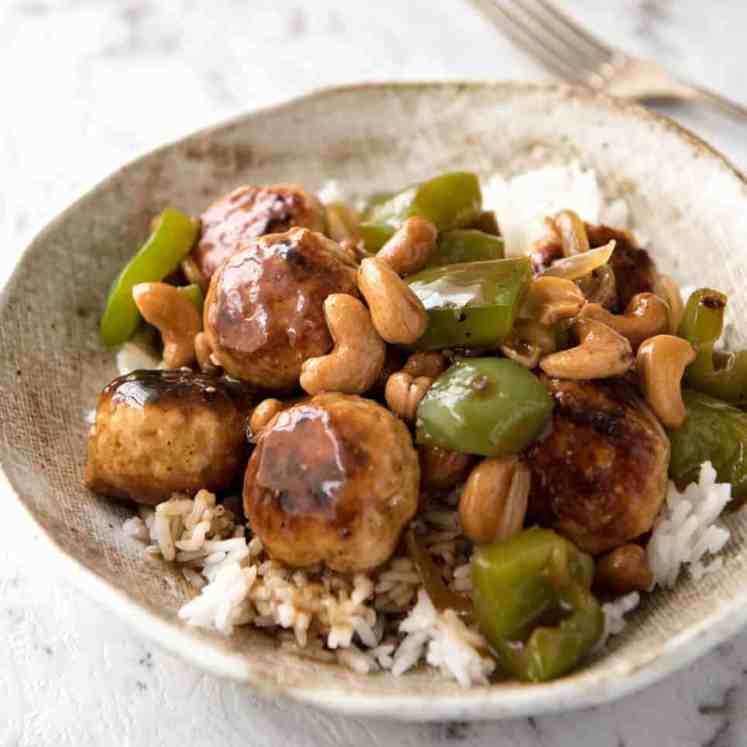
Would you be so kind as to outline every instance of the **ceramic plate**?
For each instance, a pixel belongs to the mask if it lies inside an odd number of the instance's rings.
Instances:
[[[110,281],[147,233],[149,218],[168,203],[197,215],[210,200],[241,183],[301,182],[313,191],[331,177],[364,193],[394,187],[450,169],[515,172],[541,161],[579,160],[597,171],[609,196],[625,196],[641,231],[650,238],[658,264],[682,281],[715,286],[729,293],[735,318],[745,319],[747,192],[744,178],[707,145],[669,121],[636,107],[551,86],[439,83],[358,86],[325,91],[203,131],[147,155],[119,170],[60,215],[32,242],[3,293],[0,311],[0,446],[8,493],[15,494],[44,532],[75,582],[150,638],[208,672],[246,682],[249,686],[344,712],[407,719],[494,719],[593,705],[638,689],[685,665],[738,630],[747,619],[746,513],[726,519],[733,533],[722,572],[646,597],[625,634],[614,639],[606,652],[573,675],[549,684],[526,686],[506,682],[468,691],[425,670],[398,678],[385,674],[366,676],[294,657],[260,632],[245,629],[230,639],[184,627],[175,614],[190,593],[180,573],[144,560],[141,545],[123,535],[120,524],[132,512],[128,507],[93,496],[81,487],[87,412],[94,406],[98,390],[115,375],[112,357],[99,344],[96,325]],[[744,346],[744,334],[732,342]]]

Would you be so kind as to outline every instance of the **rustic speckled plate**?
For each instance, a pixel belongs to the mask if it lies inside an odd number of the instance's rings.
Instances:
[[[332,177],[363,192],[400,185],[448,169],[516,171],[531,164],[539,144],[554,161],[578,159],[596,169],[610,195],[625,195],[641,230],[650,237],[660,265],[683,281],[716,286],[730,294],[736,317],[744,320],[747,295],[742,291],[747,270],[747,187],[743,177],[705,143],[668,121],[642,109],[548,85],[450,84],[367,85],[324,91],[275,108],[254,113],[160,149],[119,170],[55,219],[30,245],[3,294],[0,309],[0,441],[2,465],[9,486],[37,522],[76,582],[152,639],[209,672],[342,712],[406,719],[495,719],[599,704],[642,687],[683,666],[735,632],[747,621],[747,556],[744,552],[747,514],[726,519],[733,532],[723,571],[698,581],[685,580],[674,590],[647,597],[625,635],[616,638],[607,652],[570,677],[545,685],[498,684],[469,691],[424,671],[396,679],[388,675],[360,676],[331,665],[314,664],[279,650],[269,637],[247,629],[229,640],[182,626],[175,613],[190,593],[179,573],[143,560],[142,546],[124,536],[119,527],[130,511],[121,505],[94,497],[81,487],[86,425],[83,420],[101,387],[115,375],[112,357],[99,347],[97,319],[111,279],[146,234],[150,215],[168,203],[198,214],[208,201],[240,183],[298,181],[313,189]]]

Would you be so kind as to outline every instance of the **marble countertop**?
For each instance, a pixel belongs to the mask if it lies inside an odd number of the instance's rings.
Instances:
[[[21,250],[45,222],[95,182],[133,156],[206,124],[328,84],[365,80],[404,79],[539,79],[546,74],[512,47],[465,2],[325,0],[304,3],[251,0],[5,0],[0,5],[0,65],[4,103],[0,117],[0,199],[0,283],[8,276]],[[143,640],[59,576],[39,536],[8,495],[0,500],[0,745],[74,747],[93,745],[273,745],[421,745],[453,741],[473,745],[528,745],[727,747],[747,744],[747,632],[661,684],[616,703],[582,712],[486,724],[444,723],[412,725],[343,718],[290,703],[260,700],[244,687],[204,675]],[[741,0],[721,0],[706,7],[697,0],[566,0],[562,3],[614,43],[662,61],[681,73],[747,102],[747,83],[743,67],[747,5]],[[707,111],[689,108],[667,112],[722,149],[736,164],[747,169],[747,142],[738,126]]]

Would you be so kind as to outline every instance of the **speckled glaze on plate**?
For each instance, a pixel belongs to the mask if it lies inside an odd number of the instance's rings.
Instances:
[[[230,639],[185,627],[175,613],[191,593],[180,574],[167,565],[144,560],[141,545],[120,532],[131,508],[91,495],[81,486],[87,411],[94,406],[97,393],[115,374],[112,356],[100,347],[97,330],[99,312],[112,278],[147,232],[150,217],[168,203],[196,214],[212,199],[241,183],[300,182],[313,191],[331,177],[363,193],[400,185],[448,169],[514,172],[543,162],[576,159],[598,171],[609,196],[625,195],[640,231],[650,238],[658,263],[682,282],[713,285],[728,293],[734,319],[747,319],[744,283],[747,270],[747,185],[742,175],[702,141],[668,121],[642,109],[603,98],[593,98],[564,87],[503,83],[366,85],[322,91],[278,107],[253,113],[157,150],[120,169],[56,218],[29,246],[0,300],[0,444],[5,494],[16,495],[56,549],[56,555],[80,588],[132,623],[142,633],[212,674],[237,679],[269,694],[281,694],[341,712],[409,720],[502,718],[590,706],[630,693],[687,664],[740,629],[747,621],[747,513],[726,518],[733,535],[722,571],[696,582],[685,578],[674,591],[647,596],[625,634],[614,639],[608,650],[571,676],[549,684],[527,686],[508,682],[467,690],[424,670],[397,679],[388,674],[358,675],[338,667],[304,660],[280,650],[269,636],[246,628]],[[734,334],[732,344],[745,345],[745,335]]]

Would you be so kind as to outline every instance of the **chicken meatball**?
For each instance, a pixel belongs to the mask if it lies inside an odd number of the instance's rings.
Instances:
[[[617,547],[646,532],[650,529],[665,497],[670,448],[668,439],[658,421],[630,384],[622,380],[578,381],[546,379],[546,384],[555,402],[551,431],[546,437],[529,448],[525,456],[532,476],[529,504],[530,515],[541,524],[552,528],[572,540],[582,549],[595,554]]]
[[[245,186],[239,187],[213,203],[201,216],[202,231],[200,239],[192,252],[192,258],[207,282],[217,268],[239,251],[242,243],[266,234],[286,232],[289,228],[296,226],[323,232],[325,223],[322,205],[314,195],[306,192],[299,185],[276,185],[267,187]]]
[[[369,570],[385,562],[394,552],[403,529],[414,516],[418,501],[419,468],[410,433],[402,422],[379,404],[354,395],[321,394],[279,413],[263,431],[247,467],[243,495],[244,507],[252,528],[272,557],[292,567],[305,567],[321,562],[337,572],[355,572]]]
[[[173,492],[194,492],[202,488],[214,491],[228,488],[239,475],[246,458],[245,420],[251,404],[251,391],[241,382],[198,374],[185,370],[139,370],[117,378],[106,387],[99,397],[95,423],[88,437],[88,454],[84,483],[96,493],[153,505],[169,498]]]
[[[613,240],[617,243],[608,264],[614,273],[617,298],[611,309],[615,313],[620,313],[625,309],[632,298],[639,293],[652,291],[657,277],[656,265],[647,251],[639,247],[629,232],[602,225],[585,224],[591,249],[601,247]],[[560,238],[553,233],[536,242],[528,254],[535,274],[542,273],[564,256]]]
[[[266,389],[287,390],[297,386],[302,364],[306,359],[323,355],[331,349],[333,343],[324,317],[323,302],[332,293],[345,293],[357,296],[355,265],[336,243],[322,235],[303,228],[294,228],[287,232],[255,239],[225,263],[213,276],[205,303],[204,326],[216,362],[231,375]]]

